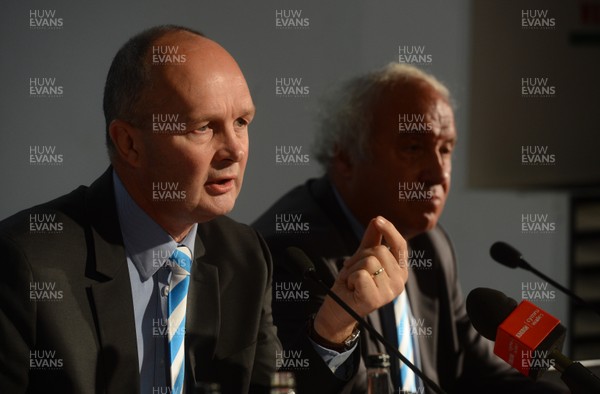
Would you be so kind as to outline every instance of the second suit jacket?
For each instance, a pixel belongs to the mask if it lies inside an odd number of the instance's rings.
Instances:
[[[410,240],[408,245],[413,254],[413,262],[406,287],[414,319],[411,329],[418,342],[421,370],[431,379],[449,393],[473,393],[536,392],[545,393],[562,392],[546,386],[537,385],[513,371],[501,360],[492,353],[491,343],[479,335],[472,327],[466,313],[465,305],[458,281],[455,255],[448,237],[439,226]],[[285,251],[288,246],[295,246],[303,249],[315,264],[317,274],[328,286],[332,286],[343,261],[354,253],[360,244],[337,201],[327,177],[322,177],[297,187],[282,197],[252,225],[263,235],[271,250],[274,262],[273,288],[285,288],[285,284],[301,280],[303,288],[310,294],[309,299],[292,301],[275,296],[273,300],[273,314],[284,349],[294,349],[305,330],[310,315],[317,312],[325,297],[324,291],[309,280],[303,281],[296,276]],[[398,345],[392,303],[369,315],[368,320],[391,342]],[[340,391],[346,393],[366,393],[366,371],[361,358],[359,370]],[[370,354],[388,352],[367,332],[361,332],[360,352],[363,358]],[[398,362],[392,358],[391,374],[395,385],[398,388]],[[298,370],[299,379],[309,379],[312,371]],[[434,392],[426,387],[426,393]]]
[[[112,168],[89,187],[81,187],[53,201],[16,214],[0,223],[0,393],[139,393],[139,372],[131,287],[112,185]],[[280,348],[271,314],[271,260],[266,244],[254,230],[224,216],[198,226],[188,297],[185,346],[186,368],[186,387],[191,393],[196,381],[220,382],[223,393],[243,393],[268,387]]]

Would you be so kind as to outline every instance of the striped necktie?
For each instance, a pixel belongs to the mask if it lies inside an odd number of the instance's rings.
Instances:
[[[188,247],[180,244],[171,256],[171,277],[169,283],[170,290],[168,298],[168,342],[170,362],[171,393],[176,394],[181,394],[183,389],[185,366],[184,345],[186,314],[187,296],[190,278],[191,262],[191,253]]]
[[[398,336],[399,350],[410,362],[414,364],[415,359],[413,341],[410,325],[410,318],[406,291],[403,291],[394,301],[394,311],[396,320],[396,324]],[[408,366],[401,362],[400,363],[400,372],[401,392],[416,392],[416,385],[415,374]]]

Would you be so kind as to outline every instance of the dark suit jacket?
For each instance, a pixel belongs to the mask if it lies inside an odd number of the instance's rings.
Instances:
[[[114,198],[111,168],[89,187],[80,187],[69,194],[50,202],[16,214],[0,223],[1,276],[0,282],[0,393],[139,393],[138,358],[130,281]],[[219,382],[224,393],[242,393],[259,386],[267,387],[275,367],[276,354],[281,348],[272,322],[271,305],[271,259],[263,240],[254,230],[223,217],[199,225],[188,297],[186,332],[186,385],[190,393],[195,381]],[[32,224],[37,219],[54,224],[46,229]],[[37,228],[43,228],[41,233],[32,232]],[[51,218],[33,215],[56,215]]]
[[[410,271],[409,280],[406,287],[413,315],[417,322],[413,327],[418,339],[422,372],[450,393],[532,392],[537,388],[545,393],[554,392],[546,386],[534,387],[528,379],[520,376],[501,360],[492,354],[491,343],[475,332],[468,319],[457,276],[455,255],[448,237],[440,227],[409,240],[409,248],[419,254]],[[356,251],[359,242],[335,198],[329,181],[324,177],[295,188],[280,199],[252,225],[265,237],[273,256],[274,264],[273,286],[282,288],[280,284],[299,280],[289,271],[285,249],[289,246],[297,246],[304,250],[315,264],[317,274],[328,286],[332,285],[342,262]],[[326,294],[308,280],[301,285],[310,292],[310,300],[303,302],[284,300],[276,294],[273,301],[274,318],[284,349],[294,348],[305,329],[308,317],[319,309]],[[397,345],[393,308],[391,303],[370,315],[368,319],[388,340]],[[344,387],[343,392],[366,393],[366,372],[362,360],[358,373]],[[361,352],[363,356],[387,351],[364,331],[361,335]],[[280,225],[287,221],[301,222],[304,226],[298,226]],[[398,373],[392,373],[393,382],[398,387]],[[391,371],[398,371],[397,360],[393,360]],[[299,371],[300,380],[311,375]]]

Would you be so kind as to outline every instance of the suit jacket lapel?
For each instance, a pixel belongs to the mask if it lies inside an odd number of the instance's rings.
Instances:
[[[434,334],[439,331],[439,304],[437,300],[438,285],[436,277],[439,263],[426,233],[416,237],[410,240],[409,245],[410,249],[414,250],[425,251],[426,257],[432,259],[433,265],[430,269],[416,268],[411,269],[406,287],[412,314],[415,319],[419,319],[423,324],[423,329],[430,329],[432,335],[417,335],[419,350],[420,368],[426,376],[435,381],[439,381],[437,374],[436,358],[438,346],[437,340],[439,336]]]
[[[200,237],[201,230],[200,228],[195,242],[194,261],[192,268],[186,316],[186,346],[187,352],[186,379],[188,387],[196,382],[210,381],[212,361],[215,354],[220,330],[220,311],[219,280],[218,269],[214,261],[208,261],[205,254],[205,247]]]
[[[95,182],[90,187],[86,195],[86,216],[90,221],[90,230],[86,237],[90,252],[85,275],[98,282],[91,286],[91,301],[95,316],[100,348],[98,364],[98,378],[97,387],[106,387],[106,393],[124,393],[139,392],[139,374],[134,316],[130,281],[114,197],[111,167]]]

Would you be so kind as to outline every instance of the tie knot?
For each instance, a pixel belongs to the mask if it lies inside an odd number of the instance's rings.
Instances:
[[[172,264],[172,271],[178,274],[189,275],[191,271],[192,258],[190,249],[184,245],[179,245],[171,255],[170,260],[176,264]]]

